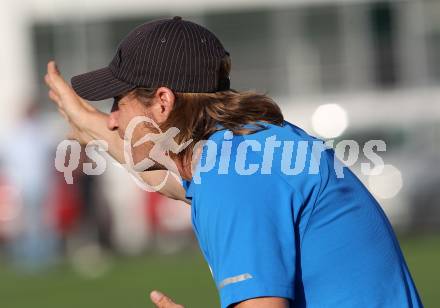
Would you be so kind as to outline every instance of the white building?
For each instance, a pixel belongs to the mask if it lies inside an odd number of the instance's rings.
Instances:
[[[42,79],[47,61],[55,57],[65,77],[107,65],[111,59],[118,43],[133,26],[151,19],[176,15],[204,24],[218,35],[232,55],[233,69],[231,79],[233,87],[239,89],[255,89],[266,92],[280,103],[287,119],[315,134],[326,135],[320,129],[321,122],[313,123],[312,118],[317,106],[330,103],[339,105],[347,117],[347,127],[341,130],[342,136],[360,140],[367,139],[384,139],[388,145],[385,162],[396,166],[403,174],[402,192],[391,201],[381,200],[390,215],[408,217],[414,193],[419,188],[417,174],[428,174],[429,184],[439,183],[430,164],[436,164],[433,160],[423,161],[422,157],[438,152],[440,139],[440,35],[440,2],[435,0],[380,1],[342,0],[226,0],[220,1],[194,0],[180,1],[108,0],[78,1],[57,0],[4,0],[0,22],[2,44],[0,62],[0,95],[2,110],[0,114],[0,134],[6,133],[10,124],[30,97],[37,97],[50,109]],[[340,114],[328,115],[328,126],[341,121]]]

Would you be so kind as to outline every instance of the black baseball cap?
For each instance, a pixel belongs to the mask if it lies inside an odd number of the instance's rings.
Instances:
[[[222,59],[229,54],[215,35],[207,29],[195,23],[183,20],[178,15],[171,19],[162,19],[142,24],[129,33],[121,42],[113,59],[107,67],[76,76],[71,79],[72,86],[78,95],[85,99],[94,101],[107,99],[124,94],[138,87],[151,89],[156,87],[165,86],[176,92],[197,93],[207,93],[228,90],[230,85],[228,76],[221,77],[219,72]]]

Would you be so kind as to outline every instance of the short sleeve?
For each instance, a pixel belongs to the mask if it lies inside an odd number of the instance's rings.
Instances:
[[[283,179],[275,175],[259,175],[255,174],[251,176],[225,176],[217,175],[212,188],[208,182],[199,198],[207,198],[203,204],[210,204],[197,210],[196,224],[200,234],[198,236],[200,243],[207,254],[219,292],[222,307],[227,307],[232,304],[253,298],[267,296],[294,299],[294,286],[296,270],[296,256],[294,218],[292,203],[294,199],[292,189]],[[214,189],[216,192],[213,198]]]

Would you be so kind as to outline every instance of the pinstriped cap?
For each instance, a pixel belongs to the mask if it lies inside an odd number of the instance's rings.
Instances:
[[[117,52],[108,67],[103,68],[73,77],[71,82],[74,89],[82,98],[94,101],[115,97],[123,94],[138,87],[149,88],[164,86],[178,92],[206,93],[220,91],[229,89],[229,77],[219,79],[220,61],[229,54],[215,35],[204,27],[176,16],[171,19],[161,19],[140,25],[128,34],[119,45]]]

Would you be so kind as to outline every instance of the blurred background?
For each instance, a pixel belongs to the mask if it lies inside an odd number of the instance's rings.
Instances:
[[[120,40],[136,25],[153,19],[178,15],[206,26],[218,35],[232,56],[231,86],[239,90],[254,89],[266,93],[279,103],[287,119],[314,135],[337,142],[344,139],[356,140],[361,147],[361,160],[352,168],[383,206],[397,233],[412,274],[426,307],[438,307],[440,301],[440,0],[383,1],[327,0],[225,0],[221,1],[193,0],[182,1],[100,0],[89,1],[45,0],[3,0],[0,21],[0,108],[0,290],[1,306],[9,308],[30,307],[150,307],[148,292],[157,287],[188,307],[219,307],[216,291],[208,269],[200,254],[191,229],[189,208],[181,203],[168,200],[154,193],[147,193],[138,188],[125,171],[108,159],[106,172],[99,176],[87,176],[82,171],[82,164],[89,161],[84,154],[75,172],[73,184],[69,186],[54,166],[56,148],[67,128],[48,99],[43,80],[48,60],[55,58],[65,77],[105,66],[110,62]],[[369,140],[385,140],[387,151],[380,153],[386,165],[382,173],[373,177],[360,174],[360,163],[368,160],[363,156],[362,147]],[[98,108],[108,112],[111,104],[99,103]]]

